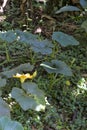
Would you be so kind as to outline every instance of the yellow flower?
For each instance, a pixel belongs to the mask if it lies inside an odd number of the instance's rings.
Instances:
[[[36,70],[31,76],[30,73],[22,74],[17,73],[17,74],[12,77],[17,78],[19,78],[22,84],[26,79],[33,79],[35,76],[36,78],[37,72]]]

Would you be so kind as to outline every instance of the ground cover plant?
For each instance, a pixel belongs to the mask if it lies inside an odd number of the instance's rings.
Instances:
[[[86,12],[87,4],[86,0],[81,0],[76,2],[72,0],[67,2],[63,1],[38,1],[26,1],[28,0],[18,1],[19,2],[13,0],[7,3],[7,6],[1,17],[0,26],[1,29],[0,34],[0,129],[3,130],[13,129],[14,130],[85,130],[87,127],[87,64],[87,27],[87,14]],[[51,10],[47,7],[51,6]],[[21,17],[17,18],[19,14]],[[6,20],[4,15],[6,15]]]

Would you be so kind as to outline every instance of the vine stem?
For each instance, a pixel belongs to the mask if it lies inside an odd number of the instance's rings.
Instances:
[[[6,43],[4,45],[5,49],[7,62],[10,62],[10,58],[9,54]]]
[[[53,76],[52,84],[50,85],[51,87],[52,88],[55,83],[61,80],[64,76],[62,74],[60,78],[57,78],[57,74],[54,75],[56,76]]]

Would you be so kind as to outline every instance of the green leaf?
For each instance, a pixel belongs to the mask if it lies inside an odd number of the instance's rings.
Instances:
[[[47,40],[47,39],[40,41],[39,41],[37,36],[32,34],[28,32],[23,32],[19,30],[15,30],[15,32],[18,37],[18,41],[24,43],[26,43],[31,46],[32,50],[37,53],[40,53],[44,55],[47,54],[51,54],[52,53],[52,49],[53,45],[52,45],[51,41]]]
[[[22,126],[19,122],[15,121],[10,121],[12,120],[7,117],[1,117],[0,120],[0,130],[24,130]]]
[[[57,14],[68,11],[80,11],[80,9],[74,6],[65,6],[61,8],[55,13]]]
[[[39,65],[42,66],[43,66],[45,70],[49,73],[63,74],[64,75],[68,76],[72,76],[72,72],[70,68],[63,62],[59,60],[53,60],[50,62],[44,62]]]
[[[45,105],[43,105],[38,103],[37,100],[33,99],[35,98],[31,96],[33,95],[26,94],[22,89],[17,88],[13,88],[11,94],[14,99],[18,102],[24,111],[29,110],[27,109],[32,109],[38,111],[44,110],[45,109]]]
[[[85,30],[87,34],[87,20],[83,22],[81,26],[81,27],[85,29]]]
[[[0,87],[4,87],[6,84],[6,79],[2,79],[0,76]]]
[[[30,65],[30,63],[24,63],[26,64],[22,64],[17,67],[15,67],[15,68],[8,71],[1,72],[0,75],[6,76],[8,78],[14,77],[12,76],[15,75],[17,73],[23,73],[25,71],[32,71],[34,67],[33,65]]]
[[[11,30],[4,32],[0,32],[0,39],[5,42],[11,43],[15,41],[17,37],[13,31]]]
[[[0,97],[0,118],[2,116],[6,116],[10,117],[10,109],[8,104]]]
[[[52,42],[46,39],[42,41],[36,40],[32,40],[31,43],[31,47],[34,52],[43,54],[44,55],[48,54],[48,55],[52,53],[52,50],[53,46]]]
[[[72,36],[66,34],[62,32],[54,32],[52,36],[52,39],[56,41],[61,44],[61,46],[65,47],[69,45],[79,45],[79,42]]]
[[[84,9],[87,8],[87,0],[80,0],[80,3],[81,5]]]
[[[2,90],[0,88],[0,97],[2,94]]]
[[[22,43],[28,43],[26,44],[31,45],[31,42],[30,41],[38,39],[37,38],[37,36],[33,34],[28,32],[24,32],[20,30],[15,30],[15,32],[18,37],[18,41]]]
[[[36,97],[33,97],[40,103],[44,104],[45,106],[45,97],[43,91],[38,88],[37,84],[36,84],[32,82],[26,82],[22,84],[23,89],[25,89],[27,93],[32,95]]]

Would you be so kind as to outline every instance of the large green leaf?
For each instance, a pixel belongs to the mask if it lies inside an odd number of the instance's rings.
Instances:
[[[11,30],[4,32],[0,32],[0,39],[5,42],[11,43],[15,41],[17,38],[17,37],[13,31]]]
[[[33,34],[28,32],[24,32],[20,30],[15,30],[15,32],[18,37],[18,41],[22,43],[28,43],[26,44],[31,45],[31,42],[30,41],[38,39],[37,38],[37,36]]]
[[[32,34],[28,32],[23,32],[19,30],[15,30],[16,34],[18,37],[18,41],[24,43],[26,43],[31,46],[32,50],[37,53],[46,54],[51,54],[52,53],[52,49],[53,45],[52,45],[51,41],[47,40],[48,39],[40,41],[39,42],[37,35]]]
[[[87,0],[80,0],[80,3],[83,8],[87,8]]]
[[[87,20],[83,22],[81,26],[81,27],[85,29],[85,30],[87,34]]]
[[[53,32],[52,39],[56,41],[61,44],[61,46],[65,47],[69,45],[78,45],[79,43],[74,37],[69,35],[62,32]]]
[[[6,84],[6,79],[3,78],[3,80],[0,76],[0,87],[4,87]]]
[[[0,130],[24,130],[22,126],[19,122],[15,121],[13,121],[7,117],[1,117],[0,120]]]
[[[22,84],[22,86],[26,91],[27,93],[33,95],[34,97],[37,101],[37,102],[41,103],[45,105],[45,97],[43,91],[38,88],[37,84],[36,84],[32,82],[26,82]]]
[[[44,110],[45,109],[45,105],[38,103],[36,99],[34,99],[34,97],[30,94],[25,93],[22,89],[17,88],[13,88],[11,94],[14,99],[18,102],[24,111],[29,110],[27,109],[32,109],[38,111]]]
[[[57,11],[56,10],[56,14],[57,14],[68,11],[80,11],[80,9],[75,6],[65,6],[61,8]]]
[[[14,77],[12,76],[15,75],[17,73],[23,73],[25,71],[32,71],[34,67],[33,65],[30,65],[30,63],[24,63],[26,64],[22,64],[17,67],[15,67],[15,68],[8,71],[1,72],[0,75],[3,75],[7,77],[8,78]]]
[[[58,74],[58,73],[68,76],[72,76],[72,72],[70,68],[63,62],[59,60],[53,60],[50,62],[44,62],[39,65],[42,66],[43,66],[45,70],[49,73],[54,73]]]
[[[52,42],[46,39],[41,41],[37,40],[32,40],[31,43],[31,47],[34,52],[44,54],[42,55],[48,54],[48,55],[52,53],[52,50],[53,46]]]
[[[1,40],[5,41],[6,42],[10,43],[16,40],[17,41],[23,43],[27,43],[29,46],[30,44],[30,46],[34,52],[43,54],[44,55],[48,54],[48,55],[52,53],[52,49],[53,47],[52,42],[46,39],[41,41],[38,40],[38,36],[33,34],[29,32],[24,32],[20,30],[18,30],[12,31],[10,30],[6,32],[1,32],[0,35]]]
[[[3,116],[9,116],[10,118],[10,109],[7,103],[0,97],[0,117]]]

